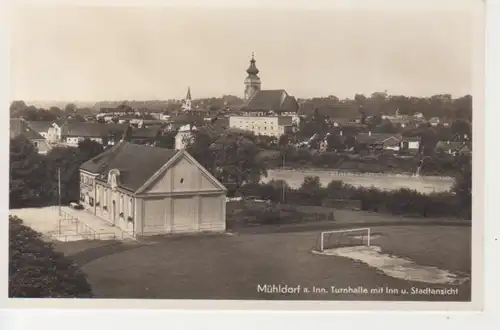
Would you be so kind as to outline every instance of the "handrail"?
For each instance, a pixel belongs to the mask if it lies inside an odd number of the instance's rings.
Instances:
[[[81,221],[76,217],[62,210],[61,211],[61,216],[58,222],[58,235],[61,239],[63,236],[66,242],[67,238],[73,236],[80,236],[91,239],[96,240],[100,240],[103,235],[111,236],[113,240],[117,240],[117,236],[115,232],[99,232],[95,230],[82,221]],[[67,234],[62,236],[61,230],[61,226],[63,222],[75,224],[75,228],[76,234],[72,235]],[[122,241],[125,237],[135,239],[135,237],[120,229]]]

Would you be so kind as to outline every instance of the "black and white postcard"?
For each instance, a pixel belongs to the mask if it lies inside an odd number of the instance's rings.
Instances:
[[[478,310],[482,304],[482,233],[483,229],[482,190],[484,3],[460,0],[453,6],[427,1],[311,2],[307,5],[205,5],[174,4],[162,6],[77,6],[24,4],[12,8],[11,25],[9,128],[8,306],[102,307],[260,309],[370,309],[376,302],[379,309],[443,309]]]

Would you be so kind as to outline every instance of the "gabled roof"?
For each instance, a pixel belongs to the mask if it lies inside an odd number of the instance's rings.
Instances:
[[[108,135],[110,131],[115,131],[123,133],[128,126],[127,124],[109,124],[99,123],[77,122],[70,123],[66,123],[62,126],[61,131],[61,136],[87,137],[100,137]]]
[[[131,135],[132,138],[152,138],[156,137],[159,133],[160,132],[160,128],[159,127],[153,128],[155,127],[151,127],[145,128],[147,127],[143,127],[139,128],[136,128],[132,130]]]
[[[416,136],[403,136],[402,139],[402,141],[407,142],[418,142],[422,139],[420,137]]]
[[[44,140],[44,137],[31,128],[25,120],[20,118],[11,118],[10,121],[10,138],[13,138],[18,136],[21,135],[30,140]]]
[[[29,126],[31,128],[37,132],[39,133],[42,132],[48,132],[49,128],[53,127],[52,125],[56,122],[54,121],[28,121],[27,123]]]
[[[120,141],[119,143],[95,157],[81,165],[80,169],[94,174],[98,174],[98,178],[106,181],[108,173],[112,169],[118,169],[120,172],[119,186],[123,188],[134,192],[138,189],[145,183],[171,159],[177,154],[178,150],[167,149],[133,144],[125,141]]]
[[[360,133],[356,135],[356,141],[360,142],[361,143],[385,143],[394,141],[398,141],[398,142],[402,140],[402,136],[398,134],[375,133],[371,134],[367,133]]]
[[[285,90],[260,90],[253,94],[253,96],[240,108],[243,110],[257,111],[262,110],[266,111],[270,110],[278,112],[297,112],[298,108],[298,104],[293,96],[288,95]]]

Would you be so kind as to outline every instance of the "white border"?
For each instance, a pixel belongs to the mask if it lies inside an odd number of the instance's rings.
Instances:
[[[102,311],[89,310],[80,312],[72,311],[57,311],[37,310],[29,313],[25,310],[0,312],[0,325],[7,324],[6,329],[45,328],[58,329],[63,325],[78,329],[86,329],[94,325],[114,328],[129,329],[157,324],[162,328],[185,329],[189,326],[193,329],[206,329],[210,323],[218,328],[245,329],[267,328],[278,329],[289,327],[301,329],[326,326],[350,328],[361,323],[363,327],[389,326],[421,329],[424,325],[429,325],[433,328],[469,329],[478,326],[485,329],[498,328],[498,313],[494,313],[493,306],[498,305],[498,279],[500,278],[497,265],[498,253],[498,220],[494,216],[493,210],[489,209],[485,213],[488,217],[484,238],[486,247],[485,278],[485,313],[460,313],[456,312],[440,313],[413,313],[410,317],[407,313],[383,312],[372,313],[346,312],[332,314],[319,312],[295,313],[232,312],[172,311],[168,312],[154,311]],[[494,33],[500,30],[500,0],[490,0],[488,4],[487,21],[488,25],[487,86],[486,99],[487,117],[484,128],[474,119],[474,159],[474,199],[479,200],[484,196],[488,206],[493,207],[497,199],[494,193],[494,183],[499,176],[494,165],[497,138],[495,130],[500,122],[499,110],[500,105],[496,97],[500,85],[498,60],[500,56],[498,45],[500,38]],[[8,116],[9,93],[7,88],[9,80],[8,47],[3,46],[0,55],[2,87],[0,90],[0,98],[5,110],[1,113]],[[478,183],[477,178],[482,177],[481,158],[485,146],[480,132],[486,131],[486,140],[495,143],[488,151],[489,158],[485,170],[489,180],[485,180],[486,194]],[[423,304],[430,308],[440,307],[446,310],[454,309],[453,303],[442,304],[436,303],[392,303],[405,310],[420,310]],[[7,120],[3,120],[0,124],[5,125],[2,131],[5,135],[0,144],[2,151],[2,160],[8,161],[7,134]],[[370,1],[371,5],[379,6],[383,4],[396,8],[404,2],[404,7],[408,9],[408,1],[387,1]],[[239,307],[250,307],[255,304],[261,304],[260,308],[271,309],[275,302],[244,302]],[[0,31],[2,45],[9,45],[9,30],[4,25]],[[8,214],[6,188],[3,195],[1,212],[6,220]],[[299,0],[293,1],[274,0],[272,4],[302,5],[306,2]],[[439,1],[456,9],[462,3],[470,0],[458,0],[454,1]],[[131,307],[148,308],[150,304],[143,300],[136,300]],[[0,23],[8,23],[8,12],[0,8]],[[481,247],[482,227],[478,235],[474,235],[473,242]],[[354,0],[347,6],[368,5],[368,1]],[[388,308],[388,304],[372,303],[371,308],[375,305],[377,310]],[[474,272],[482,270],[482,261],[473,257],[473,263],[480,262],[479,268],[473,266]],[[320,302],[311,303],[312,309],[318,310],[325,306]],[[474,202],[474,211],[481,213],[482,202]],[[184,301],[174,302],[173,308],[185,307]],[[106,305],[123,305],[117,300],[108,300]],[[1,182],[7,187],[8,177],[6,170]],[[205,308],[216,308],[216,303],[203,304]],[[2,293],[6,292],[6,281],[1,281]],[[206,5],[207,1],[184,1],[183,3],[202,3]],[[251,4],[260,6],[264,1],[254,0]],[[325,2],[317,0],[313,4],[323,6]],[[364,303],[354,303],[359,308],[368,305]],[[223,0],[213,0],[213,3],[224,4]],[[227,302],[237,308],[238,302]],[[7,255],[2,255],[2,266],[7,264],[3,258]],[[426,0],[420,0],[419,4],[432,2]],[[168,1],[169,3],[179,5],[179,1]],[[353,303],[341,303],[339,304],[354,306]],[[94,5],[95,0],[85,2]],[[475,92],[475,106],[478,99]],[[2,230],[0,235],[5,235],[6,231]],[[1,236],[3,243],[7,236]],[[77,0],[68,0],[74,4]],[[118,2],[105,1],[108,4]],[[287,324],[278,324],[283,320]],[[44,303],[45,308],[51,304]],[[309,8],[313,1],[309,0]],[[131,4],[131,0],[125,2]],[[23,1],[31,3],[35,1]],[[473,293],[475,288],[473,281]]]

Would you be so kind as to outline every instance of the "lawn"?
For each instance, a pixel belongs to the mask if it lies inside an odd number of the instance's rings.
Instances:
[[[80,260],[97,297],[106,298],[216,299],[296,299],[319,300],[399,300],[470,301],[470,281],[458,287],[411,282],[390,277],[364,264],[342,257],[316,255],[310,252],[316,243],[318,232],[305,232],[184,237],[180,238],[164,238],[148,243],[130,243],[95,246],[84,252],[81,248],[71,250],[72,242],[58,244],[58,249]],[[372,232],[382,235],[372,243],[382,247],[383,251],[396,255],[409,258],[422,265],[434,266],[454,272],[471,274],[470,227],[436,226],[406,226],[402,227],[376,227]],[[367,289],[385,287],[401,289],[414,287],[425,288],[438,288],[451,287],[458,288],[458,294],[445,296],[433,295],[342,294],[320,293],[283,294],[258,292],[256,286],[266,284],[284,284],[292,286],[329,288],[333,286],[342,288],[362,286]]]

